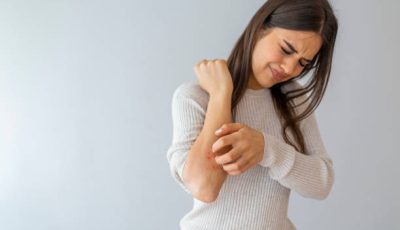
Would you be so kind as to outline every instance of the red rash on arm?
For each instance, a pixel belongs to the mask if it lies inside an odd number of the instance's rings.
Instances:
[[[220,169],[219,165],[216,163],[214,159],[215,155],[211,150],[206,156],[209,161],[213,161],[212,168],[215,170]]]

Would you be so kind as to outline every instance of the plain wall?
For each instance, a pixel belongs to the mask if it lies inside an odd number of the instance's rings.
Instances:
[[[179,219],[192,208],[192,199],[172,180],[165,154],[172,140],[171,100],[173,91],[180,83],[196,80],[193,70],[194,64],[201,59],[227,58],[231,49],[252,16],[265,1],[204,0],[200,1],[64,0],[0,0],[0,230],[86,229],[178,229]],[[332,192],[326,200],[320,201],[304,198],[293,192],[290,201],[289,216],[299,229],[365,229],[400,229],[400,202],[398,133],[400,112],[398,64],[400,33],[395,25],[399,20],[400,2],[393,0],[380,1],[338,0],[332,2],[340,23],[331,80],[324,98],[317,111],[317,117],[325,145],[334,162],[336,177]]]

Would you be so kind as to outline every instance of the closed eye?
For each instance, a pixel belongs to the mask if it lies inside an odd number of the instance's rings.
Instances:
[[[293,52],[288,50],[287,50],[281,46],[281,48],[284,54],[289,55],[293,54]],[[304,68],[305,67],[307,66],[307,63],[305,64],[300,61],[299,60],[299,65]]]
[[[293,52],[287,50],[282,47],[281,46],[282,51],[286,54],[289,55],[293,53]]]

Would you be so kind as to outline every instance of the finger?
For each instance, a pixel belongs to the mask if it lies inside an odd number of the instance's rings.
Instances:
[[[207,59],[201,59],[203,60],[199,61],[194,65],[198,67],[199,66],[202,64],[203,64],[207,63]]]
[[[243,156],[242,156],[235,162],[223,165],[223,169],[228,172],[236,172],[234,171],[242,172],[244,171],[246,164],[247,166],[248,160]]]
[[[200,72],[200,66],[205,64],[206,62],[207,64],[207,59],[202,59],[202,60],[197,62],[194,67],[194,71],[197,76],[199,76]]]
[[[220,136],[235,132],[244,127],[244,125],[240,123],[227,123],[223,125],[220,128],[214,132],[218,136]]]
[[[233,162],[239,159],[241,151],[237,148],[233,148],[228,152],[222,155],[215,157],[215,159],[216,163],[222,165],[227,164],[231,162]]]
[[[228,146],[234,143],[235,139],[235,134],[230,134],[219,138],[212,146],[212,150],[214,153],[218,151],[222,148],[226,146]]]
[[[241,169],[235,170],[225,171],[230,175],[239,175],[245,172],[251,168],[252,166],[251,162],[247,162],[244,167],[243,165],[241,168]]]

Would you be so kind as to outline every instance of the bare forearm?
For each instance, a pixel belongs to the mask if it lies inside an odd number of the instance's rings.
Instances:
[[[189,152],[183,173],[183,179],[188,187],[196,198],[207,202],[211,202],[216,199],[227,175],[225,171],[215,162],[214,157],[211,150],[213,143],[217,140],[217,136],[214,134],[217,129],[221,127],[224,123],[228,123],[232,122],[231,109],[231,94],[220,94],[218,95],[210,95],[210,99],[208,105],[203,128]],[[230,146],[229,148],[225,148],[214,154],[217,155],[222,154],[230,150]]]

